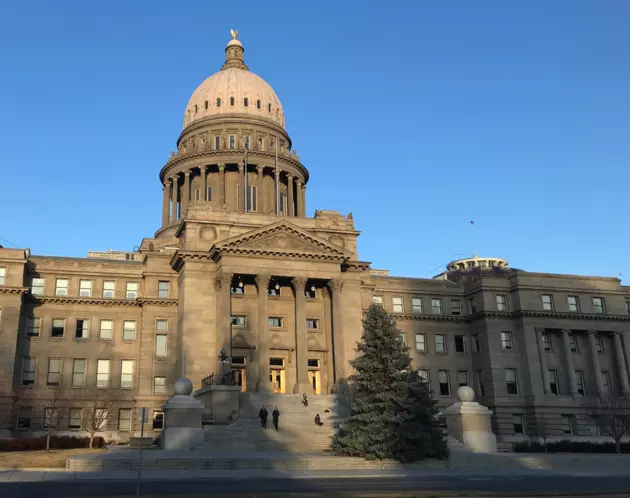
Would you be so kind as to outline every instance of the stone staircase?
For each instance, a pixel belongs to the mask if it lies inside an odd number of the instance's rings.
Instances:
[[[320,453],[329,449],[342,410],[335,395],[311,395],[308,399],[308,407],[302,403],[302,395],[296,394],[241,393],[239,401],[239,415],[237,420],[229,425],[210,425],[204,427],[205,449],[216,451],[285,451],[297,453]],[[261,428],[258,412],[262,406],[265,406],[269,414],[266,431]],[[271,413],[276,406],[280,412],[278,433],[273,428]],[[320,427],[315,425],[314,418],[318,412],[324,425]]]

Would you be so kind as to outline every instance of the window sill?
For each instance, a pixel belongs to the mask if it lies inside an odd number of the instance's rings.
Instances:
[[[56,341],[60,341],[64,339],[64,337],[63,336],[59,337],[52,337],[51,335],[51,340]]]
[[[71,386],[71,389],[83,389],[86,387],[84,386]]]
[[[38,335],[28,335],[26,336],[27,340],[31,340],[38,339],[41,337]]]

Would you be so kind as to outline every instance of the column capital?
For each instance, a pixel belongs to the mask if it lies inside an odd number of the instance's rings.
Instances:
[[[290,182],[294,177],[294,175],[290,173],[287,172],[287,177],[289,180]]]
[[[239,172],[242,172],[244,168],[244,164],[243,162],[239,162],[237,166],[238,166]]]
[[[302,184],[302,182],[298,177],[296,180],[297,187],[300,188],[301,188]]]
[[[622,337],[623,333],[620,331],[616,330],[612,332],[613,337],[619,336],[617,337]]]
[[[219,290],[224,289],[230,285],[232,281],[233,278],[233,274],[226,273],[216,278],[215,285],[218,291]]]
[[[571,330],[567,329],[561,329],[563,334],[563,335],[567,335],[567,336],[571,334]]]
[[[200,167],[199,165],[200,172],[205,172],[207,170],[208,166],[206,165],[201,165]]]
[[[304,277],[293,277],[291,281],[296,291],[301,291],[302,293],[305,289],[305,288],[308,278]]]
[[[343,289],[344,281],[341,279],[333,279],[331,280],[330,281],[330,285],[333,292],[336,293],[341,294]]]
[[[259,290],[263,287],[268,287],[271,279],[271,275],[267,274],[258,274],[255,276],[255,280]]]
[[[597,331],[595,330],[587,330],[588,337],[589,336],[595,336],[597,335]]]
[[[187,177],[189,177],[191,173],[191,170],[189,169],[184,171],[184,175]]]
[[[225,168],[225,164],[223,163],[219,163],[218,165],[219,171],[221,171],[222,172]]]
[[[177,174],[175,174],[170,178],[173,183],[175,183],[179,182],[179,178]]]
[[[172,177],[171,179],[170,177],[165,179],[165,185],[168,184],[169,184],[169,185],[173,183]]]

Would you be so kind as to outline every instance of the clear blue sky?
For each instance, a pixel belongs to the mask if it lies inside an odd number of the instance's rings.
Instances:
[[[358,229],[360,258],[397,275],[424,277],[437,273],[448,260],[473,251],[470,221],[475,220],[478,253],[507,258],[514,267],[535,271],[630,277],[628,217],[630,210],[630,2],[626,0],[441,1],[326,2],[54,1],[3,2],[0,8],[0,138],[1,150],[0,237],[39,254],[85,256],[88,250],[131,250],[160,226],[162,190],[157,175],[174,147],[189,96],[205,78],[220,69],[230,28],[239,29],[248,66],[273,86],[285,108],[288,132],[311,177],[306,194],[309,216],[318,208],[352,212]]]

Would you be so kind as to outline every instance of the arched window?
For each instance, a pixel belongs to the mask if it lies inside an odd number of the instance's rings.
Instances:
[[[271,114],[272,111],[271,110],[271,104],[268,104],[268,110]]]
[[[198,105],[195,105],[195,113],[199,112],[198,111]]]
[[[216,101],[216,106],[219,107],[221,106],[221,98],[217,98]]]
[[[256,107],[257,105],[257,109],[261,109],[261,100],[257,100]]]
[[[248,105],[249,101],[247,97],[245,97],[244,100],[244,106],[247,107],[248,107]]]
[[[208,102],[206,99],[205,104],[205,110],[209,109],[208,108]]]
[[[234,106],[235,105],[235,101],[234,97],[230,97],[230,106]]]

